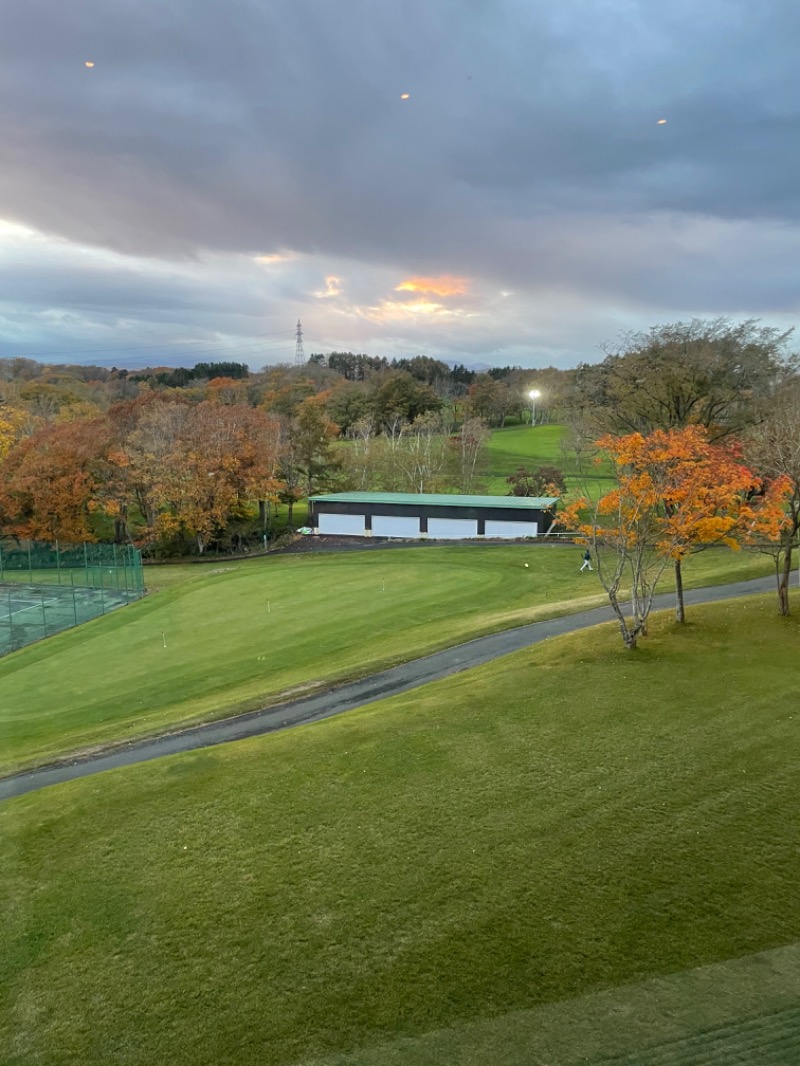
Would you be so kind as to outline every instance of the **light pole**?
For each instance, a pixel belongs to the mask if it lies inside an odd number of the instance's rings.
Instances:
[[[540,391],[536,389],[531,389],[528,394],[531,401],[531,427],[535,426],[536,416],[536,401],[541,395]]]

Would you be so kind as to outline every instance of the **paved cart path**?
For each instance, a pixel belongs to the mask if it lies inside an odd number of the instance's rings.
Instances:
[[[67,760],[0,779],[0,800],[20,795],[52,785],[178,753],[183,753],[273,732],[324,719],[474,667],[548,639],[614,620],[611,607],[603,607],[542,621],[479,638],[321,693],[227,719],[188,728],[157,737],[135,741],[106,752]],[[715,602],[775,589],[774,577],[767,577],[754,580],[685,591],[686,605]],[[665,593],[654,598],[654,610],[674,606],[674,593]]]

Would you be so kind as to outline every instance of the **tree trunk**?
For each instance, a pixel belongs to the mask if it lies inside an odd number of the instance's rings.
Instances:
[[[637,635],[636,630],[629,627],[622,611],[615,593],[609,592],[609,601],[617,617],[621,635],[624,645],[629,650],[635,650],[637,646]]]
[[[778,593],[779,613],[783,616],[789,616],[790,612],[789,597],[789,586],[792,569],[792,547],[791,543],[787,545],[784,557],[782,569],[778,577]]]
[[[293,515],[294,499],[290,498],[288,502],[287,524],[287,528],[292,528],[293,519]]]
[[[685,623],[685,615],[684,592],[682,577],[682,560],[676,559],[674,564],[676,591],[676,622],[681,624]]]

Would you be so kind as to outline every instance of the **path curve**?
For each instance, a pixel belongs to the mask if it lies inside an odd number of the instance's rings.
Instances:
[[[266,734],[325,719],[474,667],[548,639],[614,620],[610,606],[590,610],[530,624],[479,638],[314,695],[234,717],[132,742],[108,752],[80,757],[16,774],[0,779],[0,800],[9,798],[68,781],[170,755],[192,751]],[[775,589],[774,577],[689,590],[684,593],[687,605],[716,602]],[[654,598],[653,609],[663,609],[674,605],[674,593],[665,593]]]

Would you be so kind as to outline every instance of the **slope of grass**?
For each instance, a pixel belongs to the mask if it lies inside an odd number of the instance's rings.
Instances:
[[[493,473],[498,476],[505,476],[512,473],[521,465],[555,465],[564,468],[566,464],[562,443],[568,431],[565,426],[554,424],[532,427],[526,425],[500,428],[492,431],[489,449],[492,460]]]
[[[365,674],[476,635],[603,602],[602,592],[593,575],[578,573],[580,551],[574,547],[462,545],[338,554],[274,557],[227,567],[181,568],[185,581],[104,618],[0,659],[0,769],[6,770],[123,738],[154,733],[179,724],[257,707],[284,694],[297,694],[311,686]],[[687,581],[702,582],[763,573],[764,561],[718,552],[699,557],[687,571]]]
[[[12,800],[0,806],[0,871],[5,917],[0,929],[0,1039],[4,1063],[145,1066],[153,1063],[282,1066],[327,1057],[341,1065],[360,1048],[359,1064],[383,1063],[382,1043],[448,1029],[464,1056],[416,1057],[414,1041],[390,1062],[500,1062],[485,1031],[478,1058],[457,1038],[462,1026],[509,1016],[493,1035],[506,1063],[558,1062],[557,1052],[534,1059],[512,1014],[770,949],[800,939],[800,820],[796,817],[800,743],[797,689],[798,623],[777,618],[772,601],[761,598],[696,610],[695,623],[679,633],[663,618],[639,653],[625,653],[611,626],[545,644],[478,670],[315,726],[108,774]],[[623,992],[605,1036],[631,1029]],[[697,997],[725,996],[729,986],[698,981]]]
[[[487,490],[492,494],[505,495],[509,491],[505,478],[522,466],[531,470],[543,465],[552,465],[562,470],[566,476],[568,492],[587,492],[593,498],[609,490],[613,486],[608,473],[601,468],[592,467],[579,479],[574,455],[563,447],[568,435],[567,427],[562,425],[543,425],[534,427],[526,426],[508,427],[493,431],[489,446],[491,475]]]

